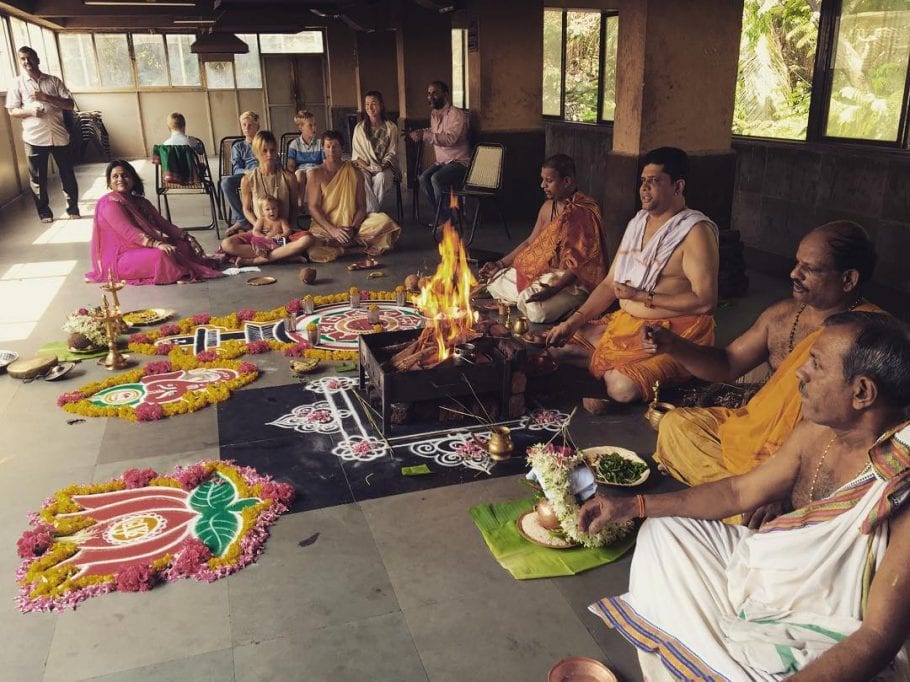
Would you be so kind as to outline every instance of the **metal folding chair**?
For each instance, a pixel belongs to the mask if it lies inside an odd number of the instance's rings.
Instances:
[[[154,145],[152,161],[155,166],[155,186],[159,212],[161,212],[161,202],[163,197],[166,218],[171,222],[171,213],[168,200],[168,194],[205,194],[209,197],[212,219],[208,224],[182,228],[188,230],[215,229],[216,237],[220,238],[216,200],[217,195],[204,146],[198,150],[186,145]]]
[[[511,239],[507,223],[498,201],[498,197],[502,184],[505,151],[503,145],[495,143],[482,143],[475,147],[467,174],[462,189],[454,191],[459,203],[458,217],[459,231],[464,236],[463,214],[466,199],[473,198],[477,200],[477,206],[471,222],[470,234],[465,242],[466,246],[472,244],[481,211],[482,200],[492,200],[505,230],[507,237]],[[441,197],[437,203],[434,224],[438,223],[442,202],[448,197]],[[434,227],[434,237],[440,238],[438,229]]]
[[[245,139],[245,136],[228,136],[222,138],[219,143],[219,177],[216,188],[219,212],[219,216],[226,224],[230,224],[229,210],[226,198],[221,189],[221,182],[224,178],[233,174],[231,164],[231,152],[233,145],[237,142]]]

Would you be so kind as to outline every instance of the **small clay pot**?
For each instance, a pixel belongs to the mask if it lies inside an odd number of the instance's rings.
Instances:
[[[419,277],[415,274],[411,274],[406,277],[404,281],[404,285],[407,290],[411,292],[415,292],[419,291]]]
[[[316,269],[311,267],[303,267],[299,272],[299,278],[301,282],[308,285],[312,284],[316,281],[317,273]]]

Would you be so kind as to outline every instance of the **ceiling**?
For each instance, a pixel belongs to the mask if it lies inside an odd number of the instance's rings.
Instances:
[[[30,18],[36,18],[49,27],[62,31],[111,30],[155,30],[173,32],[199,32],[211,28],[218,31],[247,33],[254,32],[293,33],[310,26],[324,25],[326,21],[340,20],[357,30],[370,30],[387,27],[389,0],[7,0],[0,3],[0,8]],[[412,0],[415,4],[441,12],[451,11],[460,0]]]

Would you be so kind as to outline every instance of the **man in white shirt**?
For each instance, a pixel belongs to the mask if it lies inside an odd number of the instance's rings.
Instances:
[[[30,183],[39,217],[46,224],[53,220],[47,190],[47,175],[48,157],[52,154],[59,171],[62,186],[67,202],[67,215],[72,218],[79,218],[78,197],[78,188],[69,149],[70,136],[64,124],[63,110],[72,111],[75,105],[71,94],[60,78],[40,72],[38,55],[31,47],[23,46],[17,50],[21,73],[7,90],[6,106],[11,116],[22,120],[22,136],[28,163]]]

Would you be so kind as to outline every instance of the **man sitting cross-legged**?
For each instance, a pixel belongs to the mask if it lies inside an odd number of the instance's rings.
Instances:
[[[674,679],[836,681],[906,680],[910,674],[905,646],[910,629],[910,516],[904,507],[910,487],[910,425],[905,411],[910,404],[910,338],[906,328],[889,315],[848,311],[827,318],[807,361],[799,370],[804,418],[777,453],[749,473],[668,494],[617,498],[593,497],[579,511],[579,528],[595,533],[604,523],[648,516],[638,535],[627,594],[595,602],[590,609],[637,647],[646,680]],[[718,519],[782,499],[790,501],[794,510],[754,530],[720,523]]]
[[[685,380],[690,376],[680,364],[666,355],[649,356],[642,347],[640,331],[645,324],[667,326],[681,336],[699,344],[712,344],[714,337],[714,321],[712,315],[717,296],[718,246],[716,225],[704,214],[687,208],[684,194],[688,164],[686,152],[673,148],[659,148],[645,155],[639,192],[642,209],[629,223],[609,272],[578,310],[547,334],[547,345],[561,346],[571,339],[576,342],[558,354],[565,360],[585,360],[594,376],[604,381],[609,399],[624,403],[650,399],[655,379],[664,385]],[[618,299],[620,310],[592,323]]]
[[[669,412],[660,422],[655,460],[676,478],[690,486],[749,471],[779,448],[800,419],[800,400],[795,370],[804,362],[825,318],[835,313],[853,309],[879,311],[877,307],[864,301],[860,293],[863,284],[871,278],[876,258],[873,244],[861,226],[847,221],[837,221],[817,228],[804,237],[797,250],[796,264],[791,273],[793,297],[777,302],[761,314],[753,326],[723,349],[692,344],[663,328],[645,328],[643,345],[650,353],[665,353],[676,360],[697,377],[714,382],[732,382],[767,361],[773,373],[758,393],[742,408],[682,408]]]
[[[343,254],[346,248],[361,246],[369,255],[378,255],[392,248],[399,237],[401,228],[385,213],[367,213],[364,183],[362,174],[352,162],[342,160],[343,141],[339,132],[330,129],[321,136],[324,159],[323,163],[310,171],[306,188],[308,209],[312,217],[310,232],[316,240],[316,245],[309,250],[310,258],[317,261],[331,261]]]
[[[558,154],[545,159],[541,169],[541,187],[547,198],[540,209],[534,229],[528,238],[500,260],[484,265],[480,274],[492,277],[486,288],[494,298],[516,304],[532,323],[554,322],[582,303],[606,274],[604,251],[602,247],[601,215],[597,202],[577,190],[575,164],[570,156]]]

